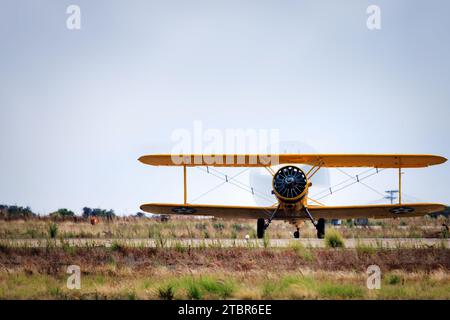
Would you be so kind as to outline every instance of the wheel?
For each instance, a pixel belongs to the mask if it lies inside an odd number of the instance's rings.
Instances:
[[[294,232],[294,238],[298,239],[299,237],[300,239],[300,235],[299,230],[298,230]]]
[[[325,219],[321,218],[320,218],[317,223],[316,230],[317,228],[317,236],[319,239],[323,239],[325,235]]]
[[[265,225],[265,219],[263,218],[258,218],[257,223],[257,236],[260,240],[261,239],[264,237]]]

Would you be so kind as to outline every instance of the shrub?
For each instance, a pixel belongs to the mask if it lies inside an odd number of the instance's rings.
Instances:
[[[268,235],[269,234],[265,233],[263,239],[263,244],[264,248],[268,248],[270,244],[270,240]]]
[[[447,227],[443,229],[441,235],[442,238],[447,239],[450,237],[450,232],[448,228],[449,227]]]
[[[167,240],[161,233],[157,233],[155,241],[156,241],[156,247],[159,248],[165,248],[167,244]]]
[[[49,226],[48,232],[51,239],[56,238],[57,233],[58,231],[58,227],[56,223],[51,223]]]
[[[161,231],[159,230],[161,229],[159,225],[153,224],[154,225],[150,225],[148,232],[148,236],[150,239],[155,238],[159,235]]]
[[[235,223],[233,223],[231,227],[234,231],[239,232],[243,230],[244,228],[245,227],[241,224]]]
[[[213,224],[213,228],[216,230],[221,231],[225,228],[225,225],[221,222],[217,222]]]
[[[373,246],[364,244],[362,243],[357,243],[357,244],[355,248],[358,255],[367,254],[374,254],[377,252],[377,248]]]
[[[344,241],[341,235],[337,230],[333,229],[332,229],[325,233],[325,243],[326,247],[333,248],[340,248],[344,247]]]
[[[114,251],[119,251],[123,249],[123,246],[119,243],[117,241],[113,241],[111,245],[111,250]]]
[[[136,292],[132,291],[131,291],[127,293],[127,296],[128,300],[137,300],[137,296]]]
[[[402,280],[400,276],[395,274],[392,274],[388,276],[387,279],[388,284],[393,285],[400,284]]]
[[[175,251],[182,253],[184,253],[186,251],[186,247],[184,246],[183,245],[181,242],[178,241],[176,242],[174,247]]]
[[[203,277],[197,280],[198,286],[207,292],[218,296],[223,299],[229,298],[232,294],[234,290],[234,285],[232,282],[224,280],[219,279],[215,279],[211,277]]]
[[[313,259],[313,255],[310,249],[305,248],[302,244],[298,242],[294,242],[291,246],[295,253],[302,259],[306,261],[312,261]]]
[[[189,299],[192,299],[199,300],[202,298],[202,294],[200,289],[195,280],[192,279],[192,280],[188,282],[187,287],[187,295]]]
[[[279,287],[279,285],[273,281],[267,281],[263,284],[262,291],[262,296],[267,299],[272,299],[274,298],[274,294],[275,292],[280,290]]]
[[[337,284],[329,283],[330,284],[325,284],[320,287],[318,291],[320,295],[327,298],[350,299],[362,298],[364,296],[364,292],[362,288],[354,285]]]
[[[207,228],[207,227],[206,223],[196,223],[195,226],[196,229],[199,230],[206,230]]]
[[[172,286],[170,285],[167,286],[158,288],[158,295],[161,300],[173,300],[174,298],[174,290]]]

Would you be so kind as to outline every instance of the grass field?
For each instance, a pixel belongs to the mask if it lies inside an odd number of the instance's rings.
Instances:
[[[190,246],[177,243],[170,247],[164,245],[167,240],[192,238],[203,239],[213,238],[220,239],[229,238],[242,239],[247,233],[254,238],[254,224],[247,221],[197,220],[171,220],[167,222],[159,222],[149,219],[124,218],[92,225],[85,221],[54,221],[47,219],[0,221],[0,238],[4,240],[25,239],[39,239],[42,247],[23,247],[0,244],[0,299],[450,299],[450,249],[445,246],[425,248],[407,248],[401,247],[390,249],[378,246],[357,245],[355,249],[345,248],[345,238],[384,237],[397,237],[412,238],[437,236],[444,239],[447,235],[441,225],[446,220],[425,218],[383,221],[361,228],[346,224],[335,229],[329,226],[326,240],[329,248],[312,248],[303,246],[300,242],[291,242],[287,248],[272,247],[268,237],[261,246],[253,247]],[[108,239],[152,239],[161,244],[154,248],[127,245],[116,240],[109,246],[93,246],[88,243],[82,246],[71,246],[66,239],[98,239]],[[369,290],[366,285],[368,265],[378,265],[382,273],[381,289]],[[66,285],[68,277],[67,270],[68,265],[78,265],[81,270],[81,289],[71,291]],[[291,238],[292,226],[279,222],[271,224],[268,235],[272,239]],[[302,230],[302,236],[314,236],[314,229],[307,226]]]
[[[0,299],[235,299],[361,299],[450,299],[450,249],[375,249],[359,248],[355,250],[343,249],[310,249],[299,246],[284,249],[266,248],[197,249],[187,248],[131,248],[118,246],[109,248],[57,248],[50,245],[46,248],[10,248],[4,246],[0,248]],[[382,284],[380,290],[369,290],[366,286],[366,267],[372,264],[378,264],[382,271]],[[69,290],[66,286],[67,277],[66,270],[68,265],[79,265],[81,269],[81,290]]]
[[[0,221],[0,239],[32,239],[49,238],[51,234],[51,227],[54,223],[57,227],[55,237],[62,238],[78,238],[89,239],[96,238],[135,239],[141,238],[188,239],[243,239],[247,234],[252,238],[256,238],[256,222],[251,220],[224,220],[206,219],[202,220],[186,219],[172,219],[166,222],[161,222],[146,218],[116,218],[111,221],[103,220],[98,224],[92,225],[83,220],[75,222],[70,218],[62,221],[47,219],[40,219],[34,218],[29,220],[22,220]],[[336,227],[344,238],[448,238],[449,234],[442,226],[443,222],[448,224],[448,220],[443,217],[436,218],[420,217],[421,218],[375,220],[371,220],[369,226],[355,226],[344,221],[342,226]],[[282,239],[291,238],[295,228],[291,225],[281,221],[273,221],[267,232],[272,239]],[[301,229],[301,237],[316,237],[316,231],[309,221]]]

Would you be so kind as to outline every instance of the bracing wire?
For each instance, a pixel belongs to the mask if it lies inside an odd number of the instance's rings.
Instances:
[[[313,197],[316,197],[322,194],[329,192],[331,188],[332,189],[337,188],[337,187],[346,183],[350,181],[354,180],[353,177],[351,177],[349,178],[323,190],[315,194]],[[374,169],[372,168],[369,169],[364,171],[357,175],[361,176],[365,176],[364,175]]]
[[[368,185],[363,182],[359,181],[359,179],[355,176],[353,176],[349,174],[340,168],[337,168],[340,172],[349,177],[350,177],[360,183],[367,188],[381,196],[384,197],[385,195],[374,188]]]
[[[313,196],[316,200],[320,200],[329,196],[333,194],[349,187],[357,183],[361,183],[361,181],[366,179],[384,170],[385,169],[375,169],[376,171],[368,175],[364,176],[366,174],[372,170],[375,170],[372,168],[370,169],[365,171],[360,174],[358,174],[358,179],[352,176],[344,181],[322,191]],[[347,184],[340,188],[336,189],[333,189],[351,180],[353,180],[351,183]],[[325,193],[325,192],[329,192],[329,193],[317,198],[318,195]]]
[[[233,176],[229,176],[223,173],[216,169],[212,168],[204,169],[200,167],[195,167],[202,171],[212,175],[223,181],[219,184],[207,191],[203,193],[191,201],[192,203],[196,201],[227,183],[229,183],[243,190],[253,194],[259,197],[269,201],[273,201],[273,199],[267,196],[263,193],[235,179],[240,175],[251,168],[246,168]]]
[[[235,185],[240,188],[259,197],[269,201],[273,201],[273,198],[268,197],[267,195],[262,192],[261,192],[258,190],[256,190],[252,187],[241,182],[241,181],[234,179],[236,177],[233,177],[233,181],[231,184]],[[219,174],[221,174],[226,177],[225,178],[227,181],[227,175],[214,168],[210,168],[210,170],[217,172]],[[247,168],[244,172],[248,170],[251,168]]]

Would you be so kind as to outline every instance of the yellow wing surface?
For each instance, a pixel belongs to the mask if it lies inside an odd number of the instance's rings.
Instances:
[[[247,154],[226,154],[204,155],[187,154],[181,155],[159,154],[141,156],[138,160],[145,164],[157,166],[211,166],[234,167],[264,167],[281,164],[302,164],[325,167],[363,167],[386,168],[419,168],[443,163],[448,160],[443,157],[435,155],[413,154],[273,154],[269,155]]]
[[[315,218],[334,219],[372,218],[376,219],[400,217],[408,217],[421,216],[442,211],[445,209],[445,205],[432,203],[417,203],[413,204],[391,205],[335,206],[309,206],[308,209]],[[156,214],[175,214],[190,215],[211,216],[223,218],[243,218],[248,219],[267,218],[274,209],[274,207],[240,206],[206,205],[201,205],[163,204],[156,203],[152,204],[145,204],[140,207],[143,211]],[[307,219],[306,215],[286,216],[281,210],[274,218],[279,220],[292,219]]]

